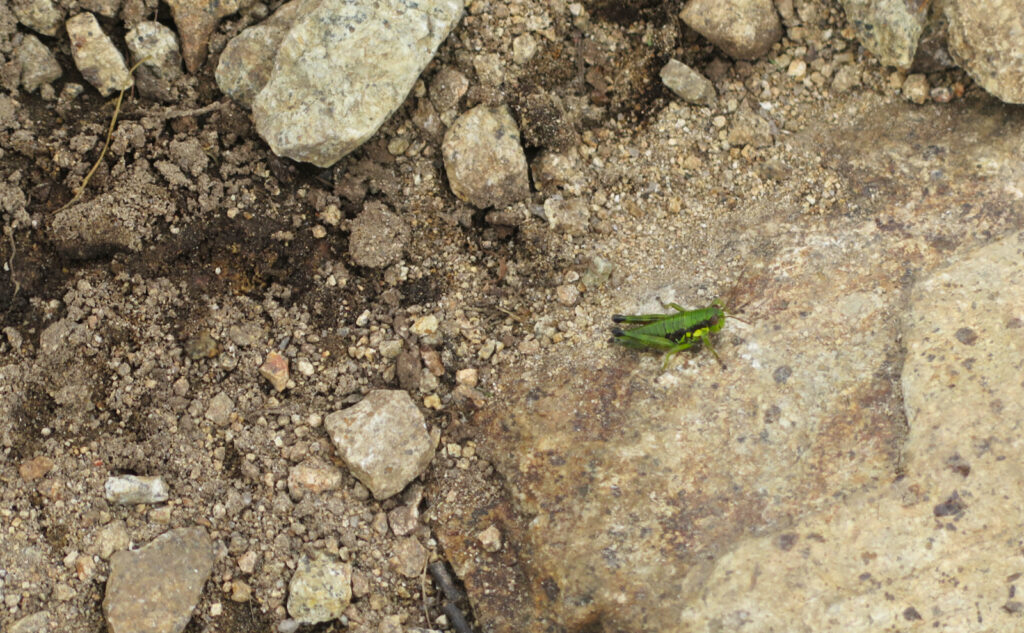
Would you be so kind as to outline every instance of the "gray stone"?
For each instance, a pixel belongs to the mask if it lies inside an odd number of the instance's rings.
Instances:
[[[124,90],[132,86],[134,82],[122,56],[111,40],[101,29],[95,17],[90,13],[81,13],[66,21],[66,27],[70,40],[74,62],[84,78],[104,96],[108,96],[116,91]]]
[[[276,53],[281,43],[298,18],[319,5],[320,0],[293,0],[281,6],[270,18],[244,30],[229,41],[220,56],[215,74],[219,89],[244,107],[251,107],[254,98],[270,79]]]
[[[287,603],[288,614],[298,623],[311,624],[329,621],[340,617],[346,609],[351,598],[351,565],[323,555],[312,560],[305,556],[300,559],[296,570],[289,583],[289,593]]]
[[[1007,103],[1024,103],[1024,7],[1019,0],[993,0],[983,3],[960,0],[949,0],[947,7],[949,50],[956,61],[986,91]]]
[[[355,406],[328,414],[324,423],[336,448],[352,474],[370,490],[376,499],[385,499],[396,494],[427,468],[433,456],[435,444],[428,433],[423,415],[405,391],[373,390]]]
[[[402,103],[434,53],[462,15],[463,6],[460,0],[432,0],[424,3],[407,0],[366,1],[324,0],[297,20],[279,47],[270,79],[252,102],[255,129],[277,155],[328,167],[365,142]]]
[[[403,219],[390,211],[380,202],[369,202],[358,216],[352,220],[349,241],[349,254],[356,265],[373,268],[383,268],[396,262],[400,259],[411,236],[411,231]]]
[[[169,101],[176,98],[172,83],[182,76],[182,62],[177,37],[171,29],[157,22],[151,21],[142,21],[126,34],[126,41],[133,64],[138,64],[135,73],[139,93],[148,98]]]
[[[11,8],[21,24],[41,34],[52,37],[56,35],[64,15],[52,0],[11,0]]]
[[[139,550],[118,552],[112,557],[103,605],[103,610],[110,633],[179,633],[186,627],[212,569],[215,557],[212,543],[205,529],[197,527],[175,529],[161,535]]]
[[[479,208],[493,207],[507,207],[529,196],[528,172],[525,154],[519,140],[519,131],[509,109],[505,106],[496,107],[480,105],[461,115],[446,132],[442,146],[445,169],[453,193],[461,199]]]
[[[168,484],[159,476],[145,476],[123,475],[109,477],[106,482],[104,488],[105,497],[109,502],[121,505],[148,504],[160,503],[167,500],[169,492]]]
[[[662,81],[674,94],[688,102],[693,104],[710,106],[714,104],[716,97],[716,92],[711,81],[685,64],[674,59],[670,59],[660,72],[660,77]]]
[[[681,12],[680,17],[688,25],[733,58],[749,60],[757,59],[766,54],[782,35],[781,24],[772,0],[691,0]]]
[[[879,59],[883,65],[906,69],[910,67],[914,59],[919,39],[924,29],[928,16],[928,10],[921,10],[916,2],[912,3],[905,0],[841,0],[848,20],[853,27],[861,44]]]
[[[230,415],[234,409],[234,403],[225,391],[219,391],[210,401],[204,415],[205,418],[214,424],[220,426],[226,425],[229,420]]]
[[[21,67],[21,86],[27,92],[33,92],[42,85],[50,83],[61,77],[62,73],[60,66],[50,50],[33,35],[26,34],[16,52],[16,58]]]

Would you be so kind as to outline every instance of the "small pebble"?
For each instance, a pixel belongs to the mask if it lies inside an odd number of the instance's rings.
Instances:
[[[501,538],[501,534],[499,530],[494,524],[476,535],[478,540],[487,552],[494,553],[500,550],[502,546]]]
[[[283,356],[277,352],[272,351],[267,355],[264,363],[260,366],[259,371],[262,376],[269,381],[276,391],[280,392],[284,390],[287,386],[289,378],[289,371],[288,360]]]
[[[108,478],[104,488],[106,501],[122,505],[147,504],[160,503],[168,499],[169,489],[166,483],[161,477],[149,476],[140,477],[129,475]]]

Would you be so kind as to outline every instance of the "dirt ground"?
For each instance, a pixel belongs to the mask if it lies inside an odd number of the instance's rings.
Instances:
[[[3,212],[0,285],[0,489],[2,628],[45,608],[66,632],[105,631],[101,604],[111,541],[143,545],[171,527],[205,525],[217,546],[217,563],[187,631],[271,631],[284,619],[288,580],[300,556],[325,550],[354,564],[353,599],[345,619],[303,630],[377,630],[387,615],[397,615],[405,627],[445,629],[435,590],[422,575],[407,576],[389,511],[412,507],[422,514],[413,534],[436,560],[446,558],[434,537],[434,508],[465,496],[424,494],[424,483],[443,481],[453,468],[474,472],[487,494],[499,495],[502,481],[479,456],[470,417],[481,407],[497,407],[500,378],[548,354],[569,354],[605,321],[633,269],[652,269],[671,252],[671,239],[700,245],[710,257],[694,264],[694,275],[741,272],[740,258],[712,259],[727,249],[728,235],[710,235],[701,214],[734,209],[775,181],[789,179],[782,141],[764,147],[726,142],[759,101],[772,100],[771,136],[813,125],[827,102],[831,113],[865,92],[896,100],[904,74],[882,68],[859,48],[835,3],[799,2],[798,22],[765,60],[732,62],[678,20],[676,2],[648,1],[630,3],[586,2],[589,20],[578,21],[560,4],[474,2],[403,106],[366,145],[327,170],[276,158],[254,132],[246,111],[220,95],[212,76],[220,48],[255,19],[251,9],[223,20],[201,72],[180,81],[181,100],[163,105],[125,95],[111,143],[80,197],[85,206],[66,207],[102,151],[115,104],[89,88],[66,100],[65,84],[85,84],[72,63],[66,39],[47,40],[64,71],[49,102],[36,94],[0,95],[0,208]],[[321,420],[377,388],[407,389],[441,437],[436,457],[419,482],[395,498],[379,502],[343,468],[342,486],[325,498],[288,489],[289,472],[311,459],[340,465]],[[459,111],[481,103],[508,103],[519,122],[534,181],[532,199],[503,217],[459,202],[448,189],[437,132],[419,123],[438,73],[455,69],[471,80]],[[672,57],[703,71],[720,93],[714,109],[683,105],[660,83],[657,72]],[[171,500],[164,506],[114,506],[103,498],[103,483],[113,474],[161,475],[171,487]],[[643,136],[667,133],[655,127],[659,111],[690,107],[692,128],[680,132],[681,155],[646,160],[647,173],[616,167],[643,152]],[[510,38],[541,16],[551,21],[528,64],[503,63],[500,77],[481,77],[481,55],[511,59]],[[584,198],[593,210],[581,226],[553,230],[538,212],[554,194]],[[808,164],[788,186],[805,189],[807,212],[829,213],[828,186]],[[405,242],[399,262],[380,267],[358,266],[352,255],[375,244]],[[289,357],[292,383],[280,393],[258,372],[268,351]],[[385,222],[352,228],[366,205],[380,204],[401,218],[407,230]],[[700,201],[692,209],[656,208],[665,181]],[[539,158],[552,151],[572,157],[570,166],[538,172]],[[929,75],[930,84],[973,88],[959,71]],[[426,314],[439,317],[437,332],[419,337],[409,327]],[[616,269],[607,283],[593,275],[595,255],[611,260]],[[210,401],[223,392],[233,404],[227,417],[209,414]],[[859,80],[842,92],[832,86],[839,69],[853,69]],[[790,73],[793,58],[809,62],[804,76]],[[123,26],[110,19],[103,26],[123,42]],[[256,565],[245,573],[238,562],[256,556]],[[157,19],[172,24],[162,3]]]

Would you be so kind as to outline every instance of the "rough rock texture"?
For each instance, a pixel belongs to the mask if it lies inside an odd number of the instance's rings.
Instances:
[[[508,206],[527,197],[530,193],[526,157],[519,140],[519,130],[507,106],[496,107],[481,105],[468,111],[455,120],[445,135],[442,148],[446,172],[453,194],[479,208]]]
[[[229,41],[219,58],[215,76],[219,89],[244,107],[251,107],[254,97],[267,83],[271,75],[277,50],[297,19],[319,4],[320,0],[292,0],[279,8],[272,16],[260,23],[246,29]]]
[[[715,103],[716,93],[712,82],[695,70],[675,59],[671,59],[660,71],[660,77],[663,83],[675,94],[686,101],[694,104],[711,106]]]
[[[174,21],[181,39],[183,57],[188,71],[194,73],[199,69],[206,57],[209,40],[221,19],[236,12],[239,6],[238,0],[168,0],[168,4],[171,8]]]
[[[352,594],[351,587],[352,568],[350,564],[326,556],[322,556],[313,560],[303,557],[289,583],[289,592],[287,605],[288,613],[298,622],[312,624],[329,621],[340,617],[348,606]]]
[[[323,167],[330,166],[367,140],[403,101],[438,47],[461,17],[463,6],[459,0],[354,2],[323,0],[298,20],[280,44],[270,79],[253,101],[253,119],[256,129],[276,154]]]
[[[859,41],[885,65],[906,69],[910,67],[914,59],[919,40],[928,18],[928,3],[921,3],[914,0],[843,0],[843,6],[850,24],[854,27]]]
[[[63,17],[61,12],[52,0],[12,0],[11,7],[19,22],[41,34],[52,37],[56,35]]]
[[[212,570],[214,559],[213,545],[205,529],[196,527],[175,529],[165,533],[137,551],[120,551],[112,556],[103,607],[110,633],[180,633],[191,619],[192,611]]]
[[[144,21],[137,25],[126,34],[126,43],[131,53],[133,64],[139,64],[135,72],[136,81],[140,93],[146,97],[161,100],[170,100],[174,98],[172,83],[182,76],[182,61],[176,36],[172,30],[158,22]]]
[[[328,415],[324,422],[334,444],[351,472],[379,499],[385,499],[398,493],[428,466],[434,453],[435,442],[428,433],[422,413],[405,391],[387,390],[373,390],[356,405]]]
[[[373,268],[385,267],[399,260],[410,237],[411,230],[402,218],[388,210],[384,205],[378,202],[369,202],[364,209],[351,223],[349,243],[349,252],[354,263],[358,265]]]
[[[1024,4],[1019,0],[994,0],[984,3],[950,0],[947,7],[949,49],[954,58],[986,91],[1008,103],[1024,103]]]
[[[694,631],[743,623],[743,631],[870,632],[919,624],[921,629],[952,631],[1010,631],[1020,629],[1021,607],[1015,591],[1021,571],[1019,540],[1024,521],[1024,441],[1017,427],[1024,414],[1021,380],[1024,343],[1021,307],[1024,303],[1024,236],[1017,234],[958,261],[915,287],[903,329],[907,353],[901,379],[910,431],[905,449],[903,478],[808,517],[781,533],[746,541],[688,584],[696,599],[680,620]],[[993,279],[1008,281],[993,292]]]
[[[683,21],[733,58],[752,60],[765,55],[782,36],[781,24],[772,0],[691,0],[679,15]]]
[[[61,76],[62,72],[60,66],[49,49],[33,35],[27,34],[23,39],[16,53],[16,58],[21,67],[21,85],[26,92],[33,92],[42,85],[53,82]]]
[[[90,13],[81,13],[67,20],[66,25],[68,35],[70,39],[72,52],[76,66],[85,78],[105,97],[119,90],[125,90],[133,85],[133,79],[126,65],[123,57],[111,40],[101,29],[95,17]]]
[[[169,491],[168,486],[161,476],[144,476],[122,475],[124,476],[109,477],[104,487],[104,497],[112,503],[126,505],[159,503],[167,500]]]
[[[478,615],[495,624],[494,631],[543,630],[547,620],[567,629],[647,632],[737,630],[759,611],[735,606],[747,591],[758,610],[781,606],[759,631],[780,630],[807,617],[825,627],[829,601],[808,590],[782,607],[780,583],[836,583],[835,602],[871,586],[868,604],[888,619],[894,611],[885,594],[900,595],[898,615],[933,619],[973,617],[974,611],[945,612],[940,591],[956,604],[981,598],[972,588],[983,575],[988,597],[1013,571],[988,574],[989,557],[957,554],[947,572],[965,581],[914,591],[914,563],[904,552],[931,558],[922,529],[949,555],[990,539],[1008,543],[1021,524],[1014,514],[999,528],[988,508],[971,519],[973,505],[994,508],[1006,502],[995,481],[1015,491],[1019,475],[997,474],[980,491],[966,485],[894,484],[905,470],[907,434],[917,433],[918,405],[902,396],[908,384],[902,362],[911,335],[899,328],[912,275],[1018,226],[1024,216],[1015,195],[1024,182],[1019,152],[1024,123],[1005,108],[972,115],[910,105],[870,113],[843,126],[788,139],[814,156],[829,155],[827,166],[853,185],[845,221],[802,219],[794,224],[776,224],[780,206],[767,200],[752,252],[767,248],[772,256],[714,294],[732,298],[727,305],[747,305],[747,325],[730,319],[716,342],[725,370],[706,351],[677,359],[677,368],[659,376],[661,355],[609,348],[596,336],[569,358],[559,355],[511,380],[500,400],[517,404],[507,410],[481,412],[475,421],[489,441],[480,447],[508,483],[510,505],[492,500],[458,526],[439,529],[439,537],[472,598]],[[973,316],[940,307],[926,309],[945,319],[961,354],[921,361],[950,363],[946,374],[934,369],[933,392],[961,382],[987,351],[978,345],[990,328],[974,329]],[[706,304],[698,298],[682,263],[660,274],[669,285],[652,285],[621,312],[660,312],[660,300]],[[762,557],[783,556],[785,566],[809,564],[803,557],[833,556],[847,564],[823,581],[806,565],[794,575],[764,573],[765,564],[715,563],[737,547]],[[905,551],[896,531],[891,549],[862,547],[876,530],[912,518],[914,549]],[[882,506],[893,510],[860,528],[836,518],[843,529],[792,529],[805,516],[864,518]],[[474,536],[494,524],[505,537],[503,551],[518,552],[523,572],[510,568],[515,555],[487,559]],[[992,321],[1011,331],[1021,317],[1005,306],[1022,305],[1015,293],[976,301],[996,308]],[[950,463],[940,476],[962,477],[960,462],[947,449],[920,458]],[[851,599],[835,631],[872,611]],[[896,183],[921,172],[930,174],[927,186],[911,194]],[[1005,409],[1013,395],[998,387],[980,408]],[[945,527],[963,510],[971,523],[965,541]],[[985,453],[988,442],[955,448],[969,465]],[[996,464],[1015,449],[1003,439],[984,463]],[[1019,390],[1019,381],[998,370],[989,383]],[[712,572],[722,588],[705,600],[700,592]],[[928,343],[941,350],[954,344],[947,335]],[[959,435],[962,443],[990,436],[980,431]],[[993,166],[986,177],[977,178],[978,160]],[[1019,352],[1011,352],[998,366],[1019,364]],[[1008,600],[1006,588],[993,600],[998,608]],[[886,506],[879,500],[891,497],[902,501]],[[926,138],[929,152],[914,150]],[[992,268],[988,278],[1007,278]],[[954,434],[960,422],[946,420]]]

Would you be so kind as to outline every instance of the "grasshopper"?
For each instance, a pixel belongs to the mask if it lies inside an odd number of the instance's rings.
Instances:
[[[676,313],[662,314],[624,315],[617,314],[612,316],[613,322],[639,325],[627,331],[617,327],[612,329],[613,341],[631,348],[660,350],[665,352],[663,368],[667,368],[671,359],[678,353],[702,344],[709,349],[724,369],[725,366],[711,342],[711,335],[723,329],[726,317],[738,318],[727,313],[722,300],[716,299],[706,307],[688,311],[674,302],[666,305]]]

